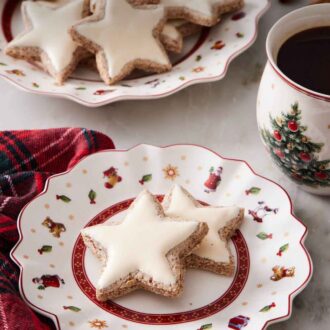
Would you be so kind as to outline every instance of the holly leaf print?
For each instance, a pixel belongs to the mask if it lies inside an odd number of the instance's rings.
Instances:
[[[56,199],[59,200],[63,201],[63,202],[67,203],[71,202],[71,200],[68,196],[64,195],[56,195]]]
[[[65,310],[69,310],[73,312],[77,312],[76,313],[81,311],[81,309],[75,306],[63,306],[64,311]]]
[[[142,185],[144,185],[144,183],[150,182],[152,179],[152,174],[146,174],[148,175],[144,175],[140,181],[139,179],[139,183]]]
[[[52,246],[50,245],[44,245],[39,249],[38,250],[39,254],[42,255],[44,253],[48,253],[52,252]]]
[[[96,204],[95,200],[97,196],[97,193],[92,189],[91,189],[88,195],[88,197],[90,200],[90,204]]]
[[[262,313],[269,312],[272,308],[276,307],[275,303],[273,303],[271,304],[266,306],[262,308],[259,312],[264,312]]]
[[[206,325],[202,325],[202,326],[199,330],[213,329],[212,328],[212,324],[204,324]]]
[[[252,187],[249,189],[245,191],[246,195],[250,195],[250,194],[254,195],[258,195],[260,193],[261,189],[262,188],[256,187]]]
[[[286,244],[280,247],[278,252],[277,255],[279,256],[283,256],[281,255],[289,249],[289,243]]]
[[[273,235],[272,234],[268,234],[264,232],[261,232],[255,236],[262,240],[272,239]]]

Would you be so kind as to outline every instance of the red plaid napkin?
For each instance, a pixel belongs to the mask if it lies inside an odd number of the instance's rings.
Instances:
[[[23,206],[43,190],[45,180],[51,175],[65,171],[75,165],[82,157],[100,150],[115,148],[111,139],[100,133],[89,130],[77,128],[27,131],[10,131],[0,132],[0,330],[37,330],[54,328],[52,322],[46,318],[36,314],[26,305],[20,297],[18,289],[18,283],[19,269],[8,256],[10,251],[18,239],[16,220],[19,213]]]

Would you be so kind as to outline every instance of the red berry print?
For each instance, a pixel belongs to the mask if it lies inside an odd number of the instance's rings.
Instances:
[[[301,152],[299,156],[300,156],[300,159],[307,163],[310,162],[312,158],[311,155],[305,152]]]
[[[320,180],[327,180],[328,178],[328,177],[327,173],[323,172],[316,172],[315,175],[316,178]]]
[[[279,131],[277,130],[275,130],[274,133],[274,137],[277,141],[281,141],[282,139],[282,137]]]
[[[282,159],[286,158],[285,157],[284,153],[279,149],[277,149],[274,151],[277,156]]]
[[[289,130],[293,132],[297,132],[299,127],[298,126],[297,122],[292,120],[293,121],[289,121],[288,123],[288,126]]]

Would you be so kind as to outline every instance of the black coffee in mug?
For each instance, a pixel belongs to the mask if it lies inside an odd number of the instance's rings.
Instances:
[[[300,32],[289,38],[281,47],[277,59],[278,66],[283,73],[292,80],[304,87],[319,93],[330,95],[330,26],[324,26],[310,29]]]

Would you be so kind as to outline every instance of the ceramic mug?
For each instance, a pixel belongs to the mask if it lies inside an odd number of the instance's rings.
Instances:
[[[269,33],[266,44],[268,60],[260,85],[257,104],[257,117],[259,130],[264,144],[275,162],[289,177],[306,191],[322,195],[330,195],[330,95],[321,94],[303,87],[290,79],[277,66],[277,56],[280,48],[287,39],[299,32],[315,27],[330,26],[330,4],[317,5],[307,6],[292,12],[280,19],[273,27]]]

